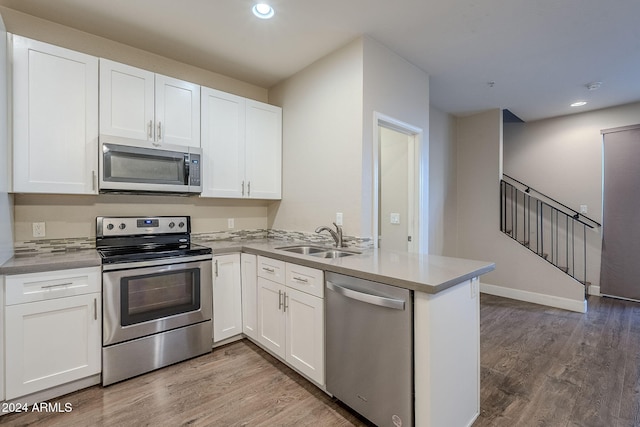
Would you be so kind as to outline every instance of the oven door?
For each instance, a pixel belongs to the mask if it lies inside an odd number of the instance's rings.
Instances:
[[[145,266],[144,262],[108,266],[119,269],[103,271],[103,345],[109,345],[162,332],[212,319],[212,262],[210,258],[202,260],[189,261],[185,258],[180,261],[173,260],[169,265],[165,259],[162,265]]]

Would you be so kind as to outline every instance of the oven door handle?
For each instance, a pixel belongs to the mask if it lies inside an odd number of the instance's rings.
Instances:
[[[206,254],[208,255],[203,255],[184,257],[180,257],[164,258],[145,261],[131,262],[108,264],[102,264],[102,271],[110,271],[137,268],[160,266],[175,264],[180,264],[199,261],[212,260],[212,254]]]

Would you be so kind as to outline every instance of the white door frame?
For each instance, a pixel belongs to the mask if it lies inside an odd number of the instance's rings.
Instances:
[[[420,211],[425,201],[422,196],[424,183],[421,159],[423,136],[422,129],[375,111],[374,110],[373,131],[373,180],[372,235],[374,239],[374,247],[379,247],[379,221],[380,157],[379,126],[384,127],[413,137],[413,185],[413,190],[409,185],[409,200],[413,207],[409,212],[409,229],[413,231],[412,240],[408,247],[410,252],[419,252],[421,247],[420,242],[421,230],[428,225],[420,222]],[[425,253],[428,245],[424,244]]]

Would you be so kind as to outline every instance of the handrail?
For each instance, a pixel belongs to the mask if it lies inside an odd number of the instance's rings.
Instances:
[[[556,204],[561,206],[569,211],[573,212],[572,218],[577,221],[587,226],[592,229],[596,228],[590,224],[584,222],[580,220],[580,216],[581,217],[589,221],[598,227],[602,227],[600,223],[577,211],[545,194],[522,182],[508,175],[503,173],[503,177],[505,177],[521,185],[527,189],[523,191],[528,194],[531,190]]]
[[[522,190],[515,184],[500,179],[500,231],[584,285],[586,293],[589,282],[587,278],[587,237],[586,229],[593,227],[559,208]]]

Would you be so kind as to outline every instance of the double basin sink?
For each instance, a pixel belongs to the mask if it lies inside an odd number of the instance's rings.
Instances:
[[[313,256],[319,258],[333,259],[347,256],[360,254],[360,252],[338,248],[331,248],[309,245],[298,245],[294,246],[290,246],[277,248],[276,249],[299,254]]]

